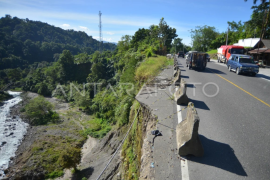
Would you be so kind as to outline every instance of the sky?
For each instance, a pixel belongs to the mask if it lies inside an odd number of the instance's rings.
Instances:
[[[77,31],[83,31],[94,38],[99,40],[99,10],[102,14],[102,33],[104,41],[113,42],[117,42],[125,35],[133,35],[140,28],[149,28],[150,25],[158,25],[162,16],[170,27],[176,28],[178,37],[182,39],[185,45],[191,45],[191,41],[190,30],[196,28],[196,26],[205,26],[203,25],[214,26],[220,32],[225,32],[228,26],[227,21],[233,21],[237,22],[240,21],[244,22],[249,20],[252,13],[253,0],[243,1],[245,0],[228,0],[224,1],[220,0],[134,0],[49,0],[0,0],[0,17],[4,17],[7,14],[23,19],[41,21],[63,29],[73,29]],[[257,5],[261,2],[258,0]]]

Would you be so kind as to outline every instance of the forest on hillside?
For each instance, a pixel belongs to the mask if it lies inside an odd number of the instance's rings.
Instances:
[[[80,31],[68,30],[64,30],[58,27],[55,27],[46,23],[38,21],[34,21],[27,19],[20,19],[16,17],[11,17],[10,15],[6,15],[0,19],[0,70],[10,68],[24,68],[31,64],[35,62],[40,62],[44,61],[51,62],[57,61],[59,57],[63,50],[68,50],[75,55],[79,53],[86,53],[91,54],[98,50],[99,50],[99,42],[91,37],[93,36],[89,36],[84,32]],[[102,46],[104,50],[114,50],[116,47],[116,45],[112,43],[103,43]]]
[[[123,125],[127,123],[129,109],[134,99],[135,94],[138,89],[153,73],[150,72],[155,65],[148,65],[151,67],[135,75],[137,69],[141,62],[151,57],[159,59],[158,55],[164,53],[164,49],[171,51],[173,38],[177,38],[176,29],[169,26],[162,17],[158,25],[152,25],[147,29],[138,29],[133,36],[125,35],[122,37],[114,51],[106,50],[102,52],[97,51],[93,52],[86,52],[78,51],[87,48],[94,49],[98,44],[92,44],[89,42],[97,42],[82,32],[76,32],[67,31],[56,28],[59,32],[55,31],[55,38],[47,37],[50,31],[42,30],[42,36],[39,31],[34,35],[30,32],[37,32],[36,30],[24,30],[15,37],[6,29],[3,42],[11,37],[11,41],[6,45],[7,51],[3,48],[0,50],[16,54],[18,51],[11,51],[8,46],[13,46],[12,38],[18,50],[25,48],[23,41],[30,42],[29,37],[35,38],[43,38],[50,42],[43,42],[42,45],[47,44],[56,44],[61,41],[64,49],[59,53],[53,55],[54,60],[38,61],[28,59],[29,63],[24,68],[16,67],[16,61],[10,61],[14,67],[4,68],[0,71],[0,90],[11,84],[16,84],[17,89],[34,92],[44,96],[54,96],[69,102],[85,111],[105,120],[103,122]],[[0,26],[3,29],[11,27],[16,28],[15,22],[19,22],[28,27],[28,23],[33,23],[29,28],[34,29],[35,22],[27,20],[23,20],[13,17],[7,16],[1,19],[1,23],[11,24],[8,26]],[[39,55],[41,53],[36,51],[39,48],[32,48],[22,50],[27,52],[30,56]],[[129,94],[122,92],[125,88],[130,89],[129,85],[120,86],[120,83],[130,83],[134,84],[134,88]],[[72,36],[86,36],[89,38],[85,40],[79,38],[70,42],[70,44],[66,44]],[[113,87],[116,92],[121,94],[116,98],[113,92],[108,92],[108,86]],[[37,23],[41,26],[55,28],[44,23]],[[82,97],[78,91],[85,90],[85,95]],[[99,94],[94,94],[95,88],[99,90]],[[93,87],[93,83],[97,83],[99,87]],[[74,90],[70,93],[75,86],[78,90]],[[26,57],[24,52],[21,57]],[[165,63],[164,58],[160,62]],[[2,61],[8,58],[1,58]],[[178,39],[181,44],[181,38]],[[91,44],[91,48],[87,46]],[[40,44],[40,41],[35,42]]]

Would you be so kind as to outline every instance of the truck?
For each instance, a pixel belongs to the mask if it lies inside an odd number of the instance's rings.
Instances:
[[[229,45],[222,45],[221,47],[217,49],[217,55],[218,61],[219,63],[224,62],[222,63],[227,64],[228,59],[230,58],[231,54],[244,54],[245,52],[245,50],[243,46]]]
[[[193,69],[197,68],[198,69],[204,70],[206,68],[207,62],[207,54],[205,53],[193,51],[194,52],[190,52],[187,56],[186,61],[186,66],[190,69],[192,68]]]

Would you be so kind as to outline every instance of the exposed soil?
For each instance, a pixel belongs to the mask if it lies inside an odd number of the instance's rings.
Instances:
[[[68,103],[62,101],[55,98],[45,98],[50,102],[54,104],[56,110],[60,115],[62,121],[58,124],[54,124],[39,126],[30,126],[21,144],[16,151],[16,156],[10,164],[8,169],[5,172],[7,179],[45,179],[46,170],[40,167],[37,161],[38,159],[34,158],[33,147],[38,144],[45,141],[54,141],[58,138],[49,139],[52,137],[68,137],[75,139],[79,139],[83,138],[77,133],[85,128],[84,127],[81,122],[92,118],[75,108],[70,107]],[[64,180],[69,179],[80,180],[84,177],[88,179],[96,179],[100,174],[120,144],[126,131],[126,126],[119,129],[112,130],[102,139],[96,139],[89,136],[82,146],[82,156],[80,164],[78,166],[79,171],[73,174],[72,173],[71,169],[65,169],[64,175],[56,180]],[[116,179],[121,160],[120,155],[121,151],[119,151],[106,170],[99,179]],[[22,115],[20,111],[22,107],[26,104],[24,100],[22,102],[12,108],[11,112],[11,116],[20,115],[25,122],[28,122]],[[22,99],[31,99],[39,95],[35,93],[27,93],[27,96]]]
[[[5,172],[7,179],[26,179],[31,177],[31,179],[44,179],[44,175],[46,174],[46,170],[40,167],[40,163],[34,157],[32,149],[33,149],[34,145],[38,145],[41,142],[48,141],[51,137],[56,137],[51,140],[55,140],[59,137],[68,137],[74,139],[82,140],[82,137],[77,133],[83,128],[74,122],[72,118],[66,118],[63,114],[67,111],[69,111],[69,104],[55,98],[45,98],[55,106],[54,110],[58,112],[61,118],[61,122],[57,124],[44,125],[40,126],[29,126],[28,130],[22,142],[16,151],[16,155],[12,162],[10,162],[9,168]],[[27,100],[34,98],[39,95],[35,93],[29,93],[31,92],[22,94],[24,100],[12,108],[10,114],[12,116],[20,116],[24,122],[29,122],[24,117],[20,111],[23,106],[25,105]]]

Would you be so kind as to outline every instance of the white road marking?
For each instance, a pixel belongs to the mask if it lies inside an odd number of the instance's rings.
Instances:
[[[188,164],[188,160],[186,158],[182,157],[181,158],[183,159],[180,159],[181,163],[181,170],[182,176],[182,180],[189,180]],[[177,111],[178,123],[182,122],[183,118],[182,120],[182,112],[179,110],[181,110],[181,106],[179,105],[177,105]],[[176,88],[176,92],[178,89],[179,88]]]
[[[179,124],[182,120],[182,114],[180,110],[181,110],[181,106],[179,105],[177,105],[177,110],[178,114],[177,112],[178,116],[178,122]]]
[[[182,159],[183,159],[185,160],[180,160],[181,162],[181,168],[182,176],[182,180],[189,180],[188,164],[188,163],[187,159],[186,159],[182,157]]]

